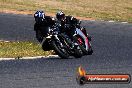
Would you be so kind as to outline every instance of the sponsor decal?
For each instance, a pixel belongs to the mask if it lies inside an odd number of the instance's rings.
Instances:
[[[105,83],[103,84],[108,83],[130,83],[131,79],[131,76],[128,74],[87,74],[85,70],[80,66],[77,71],[77,75],[76,79],[78,84],[83,85],[83,84],[96,83]]]

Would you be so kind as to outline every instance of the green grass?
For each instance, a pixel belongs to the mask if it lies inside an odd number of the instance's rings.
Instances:
[[[34,56],[46,56],[52,54],[54,53],[52,51],[48,51],[47,53],[47,51],[45,52],[41,49],[41,45],[37,43],[29,42],[0,42],[0,58],[6,57],[10,57],[14,58],[19,57]]]
[[[125,21],[132,22],[132,0],[0,0],[0,10],[4,10],[8,9],[9,10],[26,11],[31,11],[33,13],[37,10],[41,9],[48,13],[53,13],[54,15],[57,11],[58,10],[63,10],[67,15],[71,14],[69,15],[84,17],[91,18],[99,20],[110,20],[121,21]]]

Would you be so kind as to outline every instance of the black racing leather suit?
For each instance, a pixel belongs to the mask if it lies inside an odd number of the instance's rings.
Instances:
[[[44,19],[40,21],[35,21],[34,28],[35,33],[36,31],[36,36],[37,40],[41,43],[43,39],[43,36],[44,38],[47,32],[46,30],[48,27],[52,27],[55,23],[55,22],[54,18],[49,16],[45,16],[45,19]]]
[[[78,34],[84,39],[86,48],[88,51],[88,47],[89,48],[87,43],[88,41],[87,34],[85,28],[81,28],[80,23],[81,22],[77,19],[71,16],[65,16],[65,19],[62,21],[58,21],[59,25],[60,23],[60,28],[61,32],[63,32],[67,33],[70,38],[72,39],[74,34],[78,33],[76,34]]]

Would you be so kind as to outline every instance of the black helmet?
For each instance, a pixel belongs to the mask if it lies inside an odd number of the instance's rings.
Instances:
[[[36,11],[34,15],[34,16],[36,22],[40,22],[44,20],[45,18],[45,13],[42,11]]]
[[[56,18],[61,21],[65,19],[65,15],[63,11],[58,11],[56,15]]]

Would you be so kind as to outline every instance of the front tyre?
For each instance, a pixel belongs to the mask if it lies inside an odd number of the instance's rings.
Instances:
[[[77,36],[77,40],[84,55],[92,55],[93,52],[90,42],[88,41],[90,45],[88,50],[86,50],[85,41],[79,36]]]
[[[92,55],[93,51],[94,50],[90,47],[88,50],[87,56],[88,55]]]
[[[81,58],[83,55],[83,53],[81,49],[77,49],[80,48],[78,44],[76,45],[73,46],[75,47],[71,46],[74,45],[71,43],[73,43],[69,37],[69,39],[65,37],[67,36],[63,35],[65,34],[61,34],[62,38],[62,40],[64,40],[66,41],[62,44],[64,44],[68,47],[66,48],[69,49],[70,47],[71,50],[70,53],[70,54],[76,58]],[[72,50],[71,48],[73,48]],[[68,51],[70,51],[68,50],[66,50]]]
[[[81,50],[83,51],[84,55],[92,55],[93,51],[92,47],[91,47],[87,50],[86,51],[85,46],[80,46]]]
[[[52,41],[53,46],[54,50],[56,53],[57,54],[62,58],[66,59],[69,58],[69,55],[64,48],[63,50],[62,48],[58,42],[54,41]]]

